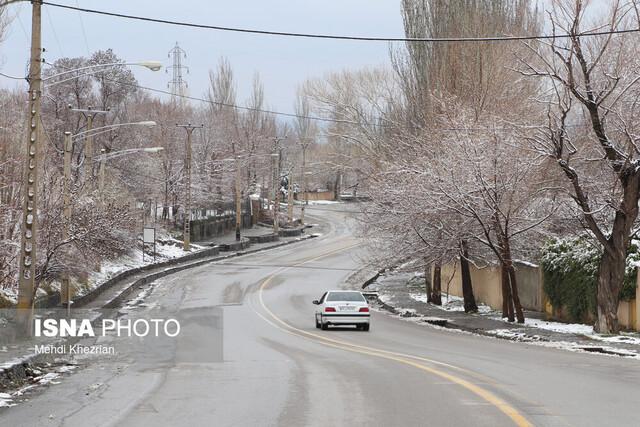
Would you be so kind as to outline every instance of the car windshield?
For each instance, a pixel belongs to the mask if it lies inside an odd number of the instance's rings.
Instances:
[[[365,300],[361,293],[357,292],[331,292],[327,297],[327,301],[346,301],[365,302]]]

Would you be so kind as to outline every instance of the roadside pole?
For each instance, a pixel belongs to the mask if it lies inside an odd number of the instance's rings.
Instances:
[[[107,114],[109,110],[94,110],[91,106],[86,109],[78,108],[74,108],[69,104],[69,109],[74,112],[79,112],[84,114],[87,119],[87,129],[82,133],[86,133],[84,145],[85,154],[84,165],[84,182],[86,187],[85,189],[89,191],[95,188],[93,182],[93,136],[91,132],[93,129],[93,122],[95,117],[99,114]]]
[[[302,147],[302,166],[303,196],[304,200],[302,205],[300,223],[301,221],[301,225],[304,225],[306,204],[308,204],[307,186],[306,163],[306,152],[308,144],[303,142]]]
[[[288,180],[287,197],[288,219],[288,223],[290,226],[293,222],[293,201],[292,182],[292,178],[293,174],[289,173]],[[293,167],[292,166],[291,171],[293,171]]]
[[[277,152],[277,138],[276,140],[275,151],[272,155],[273,161],[273,173],[272,177],[273,191],[273,199],[274,203],[273,210],[273,232],[277,235],[279,231],[279,227],[277,215],[278,214],[279,198],[279,173],[277,165],[279,155]]]
[[[236,241],[241,241],[241,191],[240,182],[241,178],[240,169],[240,159],[238,155],[235,159],[236,174],[235,181],[235,200],[236,210],[235,233],[235,237]]]
[[[276,236],[279,232],[279,225],[278,218],[279,214],[280,198],[280,190],[279,185],[276,185],[276,190],[274,205],[274,218],[273,229]],[[279,179],[279,172],[277,176]]]
[[[63,225],[62,229],[63,233],[62,240],[64,241],[69,240],[71,215],[71,167],[72,145],[72,137],[71,132],[65,132],[64,137],[64,164],[63,169],[64,173],[63,186]],[[64,271],[62,277],[60,300],[63,305],[66,305],[67,312],[67,316],[70,317],[71,288],[70,283],[70,274],[67,266]]]
[[[176,126],[185,129],[187,133],[185,166],[186,182],[186,197],[183,234],[183,248],[186,252],[190,250],[190,231],[191,209],[191,168],[192,146],[191,139],[193,131],[196,129],[205,127],[203,125],[195,126],[190,124],[180,125],[176,124]]]
[[[106,152],[106,151],[103,147],[101,150],[101,154],[99,172],[99,197],[100,205],[103,206],[104,204],[104,197],[105,175]]]
[[[17,307],[19,311],[18,315],[24,327],[28,330],[34,302],[37,246],[37,218],[39,149],[41,132],[41,99],[42,91],[41,68],[42,63],[41,32],[41,0],[32,0],[32,23],[31,46],[29,74],[29,108],[28,135],[22,191],[22,201],[21,238],[18,295]]]

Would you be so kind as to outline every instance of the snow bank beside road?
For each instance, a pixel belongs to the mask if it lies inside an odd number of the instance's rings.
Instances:
[[[125,255],[112,260],[107,260],[102,263],[99,271],[90,272],[88,276],[88,284],[78,291],[79,296],[84,295],[118,274],[131,269],[154,263],[154,257],[148,246],[143,258],[141,242],[140,247],[133,249]],[[167,236],[159,236],[156,245],[156,253],[155,262],[158,263],[171,259],[181,257],[190,253],[197,252],[207,248],[205,247],[191,243],[191,252],[185,252],[182,248],[183,242]],[[12,304],[17,304],[17,289],[0,289],[0,299],[7,301]],[[48,285],[50,291],[58,292],[60,288],[60,283],[55,281]],[[37,297],[45,297],[48,293],[42,288],[39,287]]]

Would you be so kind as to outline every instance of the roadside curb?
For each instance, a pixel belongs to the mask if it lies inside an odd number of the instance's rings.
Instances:
[[[142,277],[134,282],[113,299],[106,304],[103,308],[115,308],[134,291],[144,285],[167,276],[187,269],[197,267],[205,264],[264,251],[308,240],[314,237],[313,235],[308,235],[298,239],[279,243],[262,248],[258,248],[249,250],[243,250],[230,254],[201,260],[191,263],[171,268]]]
[[[305,235],[297,239],[278,243],[266,247],[240,251],[231,254],[204,259],[170,268],[144,276],[136,280],[123,289],[120,293],[100,308],[105,309],[112,309],[117,307],[136,290],[145,285],[159,279],[181,271],[210,263],[265,251],[306,241],[315,237],[315,235]],[[0,369],[0,391],[7,386],[22,382],[28,377],[28,371],[36,364],[51,361],[51,355],[39,354],[33,352],[3,363]],[[180,258],[174,258],[171,264],[164,262],[141,267],[125,271],[108,280],[111,282],[108,287],[99,286],[92,291],[95,295],[75,307],[87,304],[95,299],[103,292],[113,287],[120,281],[124,280],[133,275],[148,270],[150,266],[155,268],[180,263],[175,261]],[[103,314],[99,313],[92,322],[96,322],[102,318]],[[206,254],[200,257],[192,257],[186,260],[205,258]],[[204,250],[181,258],[184,258],[210,250]],[[69,342],[69,340],[59,340],[57,344]],[[215,252],[216,247],[211,249],[207,254]],[[133,270],[136,272],[124,274]]]
[[[572,340],[554,340],[544,336],[544,330],[529,326],[505,323],[503,330],[512,330],[513,334],[504,334],[490,333],[487,329],[471,327],[457,323],[443,312],[440,317],[429,316],[399,309],[378,299],[375,303],[380,310],[404,318],[414,318],[422,320],[418,324],[422,323],[442,329],[507,341],[529,344],[543,343],[551,345],[552,348],[559,344],[562,350],[586,353],[597,353],[619,357],[637,357],[637,351],[629,351],[623,348],[619,348],[593,339],[588,336],[583,336],[584,342]]]

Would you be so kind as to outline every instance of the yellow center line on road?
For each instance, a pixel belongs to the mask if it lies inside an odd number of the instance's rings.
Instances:
[[[395,361],[418,369],[440,377],[458,385],[475,394],[498,409],[512,420],[518,427],[528,427],[532,425],[518,410],[491,392],[469,381],[454,375],[432,367],[426,366],[415,361],[418,360],[432,364],[446,367],[472,374],[476,373],[446,363],[416,356],[393,352],[377,348],[353,344],[348,342],[329,338],[319,334],[306,331],[295,327],[281,319],[268,308],[263,299],[263,292],[277,275],[296,266],[319,260],[360,245],[356,244],[333,250],[322,255],[305,260],[291,266],[278,269],[265,279],[259,287],[258,296],[261,306],[276,323],[271,321],[256,311],[259,316],[273,326],[288,333],[310,339],[319,344],[343,350]]]

